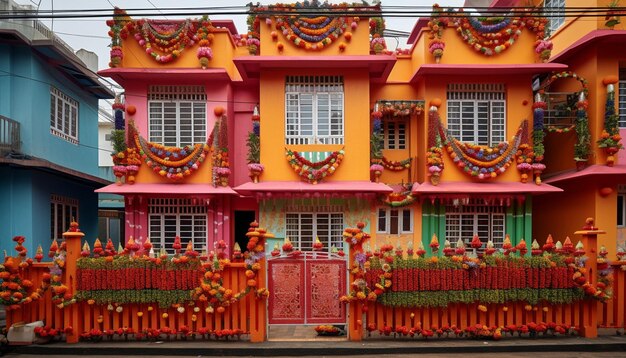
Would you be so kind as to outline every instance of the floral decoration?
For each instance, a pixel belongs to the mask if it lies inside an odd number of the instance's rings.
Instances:
[[[316,0],[307,1],[291,4],[279,4],[267,6],[251,5],[251,14],[248,19],[249,30],[248,35],[248,44],[251,54],[257,54],[260,23],[264,20],[270,27],[274,22],[276,30],[297,47],[307,50],[321,50],[331,45],[343,36],[348,43],[351,39],[352,32],[358,28],[359,16],[347,16],[342,13],[349,12],[365,12],[380,11],[379,5],[371,6],[362,3],[358,4],[330,4],[326,2],[322,3]],[[343,14],[333,16],[334,12]],[[278,42],[277,46],[282,45]]]
[[[333,152],[323,160],[318,162],[311,162],[302,156],[298,151],[293,151],[287,148],[286,153],[286,158],[293,170],[304,180],[314,184],[333,174],[341,163],[344,157],[344,151],[343,149]]]
[[[227,186],[230,173],[230,169],[228,145],[228,120],[225,114],[225,109],[221,107],[216,107],[214,112],[217,117],[212,131],[207,142],[212,154],[213,181],[214,185],[220,184],[222,186]]]
[[[382,119],[383,113],[379,110],[379,106],[380,105],[376,104],[372,113],[372,133],[370,139],[370,158],[372,162],[377,162],[382,160],[383,154],[383,145],[384,139],[383,134]]]
[[[50,274],[45,274],[39,287],[35,287],[33,282],[25,278],[25,271],[32,265],[33,261],[31,258],[26,258],[27,250],[23,245],[25,238],[22,236],[15,236],[12,241],[16,243],[15,249],[18,256],[6,256],[2,265],[0,265],[0,279],[2,283],[0,287],[0,304],[4,305],[6,310],[13,310],[20,309],[22,305],[37,301],[44,293],[50,284],[51,278]],[[39,247],[37,252],[41,252],[41,247]],[[42,258],[35,257],[40,261]]]
[[[199,44],[203,50],[198,52],[198,57],[203,68],[212,56],[209,46],[213,37],[211,33],[213,27],[207,16],[198,19],[177,21],[165,20],[154,20],[144,19],[132,20],[123,9],[115,8],[114,13],[114,19],[106,21],[110,28],[109,35],[112,39],[111,48],[111,67],[118,67],[122,58],[122,43],[131,35],[137,42],[154,61],[161,64],[172,62],[182,55],[185,48]]]
[[[68,288],[62,280],[63,276],[63,271],[65,267],[66,255],[67,255],[66,248],[66,244],[65,240],[61,245],[58,245],[55,238],[50,248],[48,256],[53,259],[53,265],[50,269],[50,277],[52,293],[52,303],[56,305],[60,309],[75,303],[77,300],[71,293]],[[72,231],[72,226],[78,231],[78,224],[72,221],[70,231]]]
[[[314,328],[318,335],[323,336],[337,336],[342,334],[341,330],[335,326],[329,325],[319,325]]]
[[[429,111],[428,134],[428,146],[429,148],[426,154],[426,164],[428,168],[428,174],[432,185],[438,185],[444,167],[443,156],[443,148],[442,133],[440,123],[440,118],[436,106],[431,106]]]
[[[387,195],[383,201],[383,203],[391,207],[401,207],[408,206],[412,204],[416,201],[416,197],[413,196],[410,190],[405,190],[407,191],[395,192],[391,193]]]
[[[519,15],[514,11],[510,14],[503,16],[475,17],[460,10],[454,12],[454,16],[451,16],[436,4],[433,8],[433,13],[429,22],[430,36],[429,50],[438,63],[446,44],[442,40],[444,28],[453,27],[466,43],[476,51],[486,56],[493,56],[503,52],[515,43],[525,28],[534,32],[536,39],[534,50],[542,61],[547,61],[551,55],[552,43],[544,39],[547,22],[547,18],[536,15],[529,9],[519,9]]]
[[[615,155],[619,150],[624,148],[621,142],[621,137],[619,133],[619,117],[615,112],[615,84],[619,80],[614,76],[610,76],[602,80],[607,89],[607,96],[605,104],[604,128],[597,143],[599,148],[603,148],[607,156],[607,166],[613,166],[615,162]]]
[[[398,161],[390,160],[383,156],[380,162],[384,168],[389,170],[392,171],[400,171],[411,168],[411,163],[413,158],[408,158],[404,160],[400,161]]]
[[[148,141],[140,135],[132,121],[129,125],[135,148],[138,148],[139,154],[148,167],[154,172],[163,177],[175,181],[179,181],[197,171],[202,163],[203,163],[210,148],[208,144],[195,144],[191,146],[177,147],[168,147],[158,143]]]
[[[258,107],[255,106],[252,117],[252,131],[248,133],[248,137],[246,142],[248,149],[247,157],[248,167],[250,173],[250,177],[254,183],[257,183],[260,176],[264,169],[263,164],[260,164],[260,116],[259,112]]]
[[[388,101],[384,100],[377,102],[378,106],[378,110],[387,118],[404,118],[413,115],[419,115],[423,112],[424,108],[424,101]]]

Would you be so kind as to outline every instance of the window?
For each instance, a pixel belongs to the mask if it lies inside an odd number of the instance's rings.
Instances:
[[[460,238],[469,246],[474,235],[477,234],[482,241],[485,242],[492,240],[496,248],[501,248],[505,237],[505,206],[489,206],[477,199],[471,199],[464,205],[452,205],[446,206],[446,237],[453,245]]]
[[[202,251],[207,242],[207,210],[205,205],[193,205],[190,199],[155,198],[151,198],[149,204],[149,236],[157,253],[163,246],[169,254],[175,254],[172,246],[176,236],[180,236],[182,246],[184,250],[188,242],[191,241],[195,251]]]
[[[406,121],[391,121],[384,121],[383,124],[384,149],[406,149]]]
[[[50,87],[50,111],[51,115],[50,120],[51,130],[51,134],[59,137],[73,144],[78,144],[78,102],[61,91],[54,87]]]
[[[617,227],[626,227],[626,186],[619,185],[618,189],[617,202]]]
[[[173,147],[181,147],[206,142],[206,94],[203,86],[150,86],[148,95],[149,137],[150,141]]]
[[[105,241],[110,238],[116,248],[121,241],[123,244],[124,230],[123,212],[116,211],[112,210],[98,210],[98,236],[101,240]]]
[[[79,201],[76,199],[52,194],[51,199],[50,210],[51,230],[51,239],[63,239],[62,234],[70,228],[70,224],[72,220],[77,221],[77,223],[79,219],[78,215]]]
[[[392,234],[392,235],[396,234],[413,233],[413,217],[411,209],[402,209],[378,208],[378,218],[377,216],[378,223],[377,232],[380,233]]]
[[[505,141],[506,108],[505,103],[505,88],[503,84],[448,84],[447,101],[448,128],[450,135],[463,142],[470,142],[475,144],[492,146]]]
[[[619,74],[619,81],[617,93],[617,99],[618,103],[617,108],[619,115],[619,128],[626,128],[626,69],[620,69]]]
[[[343,213],[286,213],[286,236],[289,237],[295,249],[308,251],[312,250],[316,237],[324,244],[324,250],[328,250],[333,245],[338,248],[343,247],[342,236],[344,227],[343,220]]]
[[[286,80],[285,92],[286,114],[286,144],[344,144],[344,115],[343,111],[344,105],[343,94],[344,90],[343,77],[339,76],[288,76]]]
[[[544,15],[548,20],[548,28],[551,33],[555,31],[564,23],[565,19],[565,0],[545,0],[543,5],[544,9]]]

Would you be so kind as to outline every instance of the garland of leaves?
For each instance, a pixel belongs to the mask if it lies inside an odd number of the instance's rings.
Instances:
[[[115,7],[113,19],[106,22],[110,28],[109,35],[111,39],[111,67],[118,67],[123,57],[122,43],[130,34],[152,59],[158,63],[169,63],[180,57],[186,47],[191,47],[199,43],[201,50],[198,57],[205,67],[204,58],[209,59],[213,56],[209,47],[213,36],[210,31],[214,28],[207,16],[197,19],[178,21],[140,19],[132,21],[125,11]]]
[[[344,150],[334,151],[323,160],[318,162],[311,162],[301,156],[299,152],[288,149],[286,149],[286,158],[293,170],[304,180],[315,185],[319,181],[333,174],[341,163],[344,157]]]
[[[614,154],[624,147],[621,142],[621,137],[619,133],[619,117],[615,112],[615,87],[614,87],[616,79],[612,78],[608,78],[602,82],[606,84],[607,90],[607,96],[605,104],[604,127],[600,138],[597,142],[599,148],[603,148],[607,154],[607,165],[612,166],[614,162]]]
[[[401,171],[410,168],[413,158],[408,158],[404,160],[400,161],[398,161],[390,160],[383,156],[380,162],[384,168],[385,168],[392,171]]]
[[[226,115],[223,113],[224,109],[220,107],[215,109],[216,121],[213,129],[210,135],[208,144],[212,153],[212,165],[213,173],[212,171],[214,185],[217,185],[219,177],[223,177],[227,178],[230,174],[230,168],[228,148],[228,126],[227,128],[228,121]]]
[[[428,146],[429,148],[426,155],[426,164],[428,168],[428,174],[433,185],[438,185],[444,167],[443,156],[443,149],[442,132],[440,126],[441,123],[438,111],[436,106],[431,106],[429,111],[428,134]]]
[[[173,181],[178,181],[198,170],[200,166],[204,161],[209,150],[208,144],[194,144],[193,146],[175,147],[167,147],[157,143],[148,141],[140,135],[132,120],[129,124],[129,130],[135,146],[139,149],[139,153],[148,167],[154,172]]]
[[[515,16],[515,11],[505,16],[489,17],[474,17],[469,14],[465,14],[462,9],[454,12],[454,16],[445,16],[453,10],[444,11],[439,5],[434,5],[431,20],[428,24],[430,32],[429,50],[438,62],[442,56],[445,45],[443,39],[443,30],[448,27],[454,27],[461,38],[474,50],[486,56],[493,56],[503,52],[513,45],[521,34],[524,28],[528,28],[535,33],[536,41],[534,45],[534,50],[543,61],[547,61],[551,55],[552,43],[544,39],[547,22],[547,18],[537,15],[533,15],[531,9],[522,9],[518,10],[524,15]]]

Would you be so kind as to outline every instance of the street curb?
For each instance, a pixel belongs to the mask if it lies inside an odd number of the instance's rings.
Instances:
[[[311,342],[289,342],[289,347],[273,344],[250,344],[246,346],[228,347],[228,342],[218,348],[213,344],[203,347],[197,344],[193,346],[161,347],[149,347],[136,345],[124,347],[125,343],[115,347],[102,347],[97,344],[89,345],[38,345],[9,347],[4,353],[40,355],[98,355],[117,356],[121,355],[186,356],[315,356],[398,354],[425,354],[494,353],[563,352],[626,352],[626,342],[614,343],[600,342],[596,343],[544,344],[504,344],[462,345],[424,345],[419,342],[409,345],[387,347],[370,343],[361,345],[352,343],[348,346],[337,344],[311,345]]]

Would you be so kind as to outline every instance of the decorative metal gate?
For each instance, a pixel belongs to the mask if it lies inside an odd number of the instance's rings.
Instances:
[[[344,305],[339,302],[339,298],[346,293],[346,275],[347,271],[346,260],[337,255],[321,252],[306,252],[296,258],[288,257],[272,258],[268,260],[268,287],[270,291],[269,306],[269,324],[346,324],[346,310]]]

